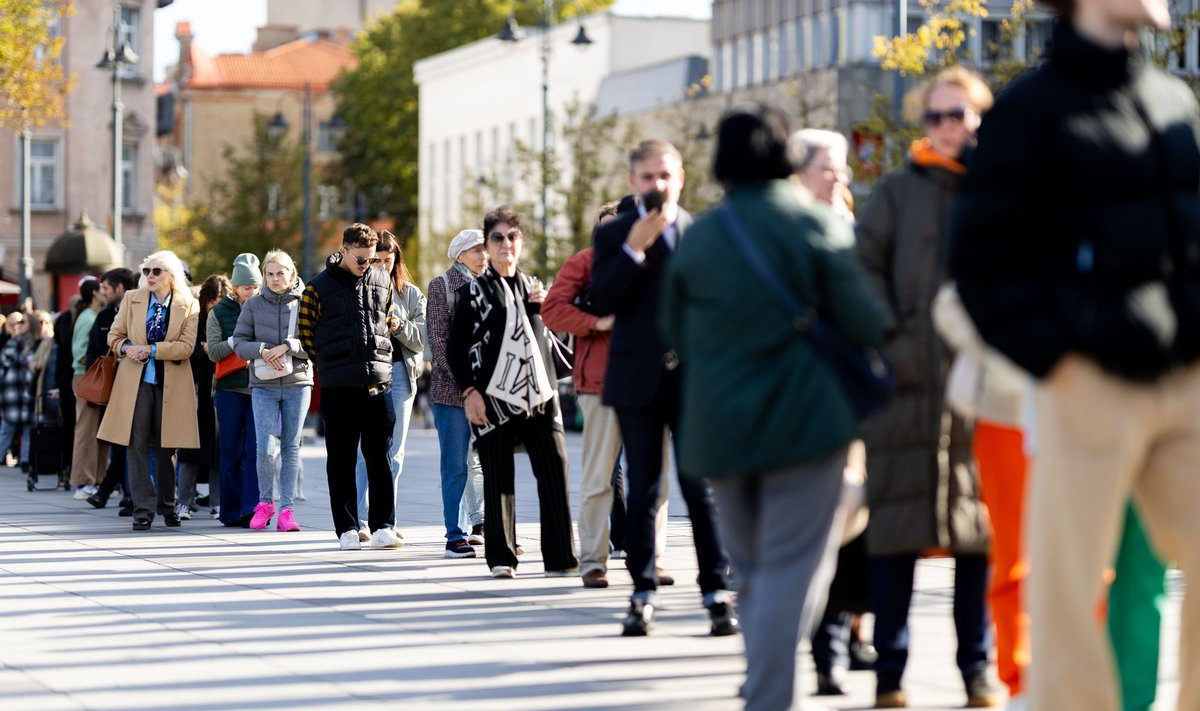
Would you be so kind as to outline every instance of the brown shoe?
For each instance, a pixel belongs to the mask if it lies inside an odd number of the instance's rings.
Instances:
[[[658,584],[661,586],[671,586],[675,584],[675,579],[662,568],[660,567],[656,567],[656,571],[658,579]]]
[[[608,582],[604,570],[595,569],[588,572],[582,576],[582,583],[585,588],[608,588]]]
[[[902,690],[893,690],[895,691],[877,692],[874,708],[903,708],[907,707],[907,702],[905,694]]]

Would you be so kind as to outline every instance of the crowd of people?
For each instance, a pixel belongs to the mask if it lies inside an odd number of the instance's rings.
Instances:
[[[341,549],[402,547],[397,493],[417,379],[427,367],[439,446],[446,558],[475,558],[480,544],[492,578],[514,578],[522,558],[514,506],[515,454],[524,451],[536,479],[545,576],[579,576],[585,588],[608,588],[611,561],[623,558],[634,585],[620,633],[635,638],[653,632],[659,587],[675,581],[658,563],[665,545],[668,449],[672,445],[699,569],[696,580],[713,636],[744,634],[748,673],[739,693],[751,710],[793,707],[796,652],[801,635],[810,635],[819,694],[841,694],[850,669],[874,670],[877,708],[904,708],[909,609],[918,558],[954,558],[953,616],[967,708],[1001,705],[988,668],[993,657],[1014,708],[1101,711],[1148,709],[1155,698],[1164,559],[1195,573],[1200,411],[1200,113],[1189,90],[1142,61],[1131,31],[1165,22],[1157,9],[1129,0],[1054,0],[1061,15],[1045,63],[996,100],[980,77],[962,67],[944,70],[910,94],[905,110],[924,130],[904,166],[883,178],[856,212],[845,138],[830,130],[792,130],[784,113],[763,104],[730,110],[721,122],[712,169],[726,193],[720,206],[694,218],[678,203],[686,175],[679,150],[662,140],[643,140],[629,153],[629,197],[599,208],[591,247],[567,259],[549,289],[521,268],[526,223],[512,207],[498,206],[449,241],[448,268],[422,290],[413,283],[396,236],[359,223],[345,227],[340,248],[307,285],[281,250],[236,256],[229,277],[211,275],[197,288],[171,251],[149,255],[137,274],[122,268],[81,283],[78,303],[53,321],[43,312],[10,314],[0,349],[0,446],[27,464],[30,428],[56,406],[67,421],[74,496],[102,509],[119,486],[134,530],[178,526],[198,508],[196,483],[208,477],[211,511],[227,526],[298,531],[301,431],[318,383],[332,520]],[[584,420],[578,520],[572,521],[558,381],[571,374]],[[1194,673],[1198,595],[1185,598],[1179,708],[1200,708],[1200,673]],[[120,359],[110,401],[103,407],[72,396],[90,365],[109,350]],[[891,400],[867,405],[856,392],[850,363],[885,356]],[[861,631],[865,613],[874,614],[873,641]],[[573,354],[555,333],[573,335]]]

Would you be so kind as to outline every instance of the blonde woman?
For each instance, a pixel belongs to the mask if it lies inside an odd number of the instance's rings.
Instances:
[[[256,441],[259,500],[249,525],[250,529],[263,530],[275,514],[272,485],[277,465],[268,445],[278,423],[280,427],[280,508],[276,526],[277,531],[300,531],[294,518],[293,503],[301,464],[299,452],[304,418],[311,398],[313,375],[308,356],[297,337],[298,304],[304,288],[291,256],[280,250],[271,250],[263,257],[264,290],[243,304],[230,344],[239,356],[251,362],[249,377]]]
[[[160,251],[150,255],[142,262],[139,288],[126,294],[108,334],[108,345],[121,356],[111,397],[98,433],[99,439],[128,447],[128,477],[134,505],[132,530],[148,531],[157,512],[169,527],[178,527],[181,521],[175,510],[175,472],[171,457],[175,448],[193,449],[199,447],[196,395],[189,359],[197,337],[199,303],[192,296],[179,258],[171,251]],[[150,474],[149,448],[155,447],[157,484]]]

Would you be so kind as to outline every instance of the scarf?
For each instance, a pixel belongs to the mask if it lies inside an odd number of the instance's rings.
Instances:
[[[944,156],[935,152],[931,147],[931,142],[927,137],[913,142],[911,146],[910,154],[915,164],[925,167],[940,167],[958,175],[966,175],[966,167],[959,161]]]
[[[484,393],[494,398],[524,412],[527,416],[536,408],[552,399],[555,392],[547,376],[541,353],[528,316],[522,304],[518,302],[507,282],[502,278],[496,280],[502,291],[505,310],[505,321],[498,359]]]

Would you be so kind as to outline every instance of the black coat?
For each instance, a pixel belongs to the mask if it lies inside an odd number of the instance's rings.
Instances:
[[[677,389],[679,373],[676,360],[660,334],[658,320],[662,278],[665,266],[672,253],[661,237],[647,250],[645,261],[638,265],[624,250],[623,246],[630,230],[640,215],[635,208],[621,213],[613,220],[597,228],[594,234],[594,250],[591,289],[592,305],[598,315],[616,315],[605,378],[603,403],[611,407],[638,408],[647,406],[658,396],[666,373],[671,372],[670,378]],[[682,239],[693,218],[680,207],[676,223],[678,239]]]
[[[1055,27],[1049,59],[1037,71],[1014,83],[982,121],[977,150],[955,213],[951,266],[964,304],[985,340],[1038,377],[1046,376],[1068,351],[1085,355],[1116,376],[1145,381],[1200,358],[1200,115],[1194,95],[1183,82],[1149,65],[1133,52],[1105,49],[1086,41],[1066,24]]]

